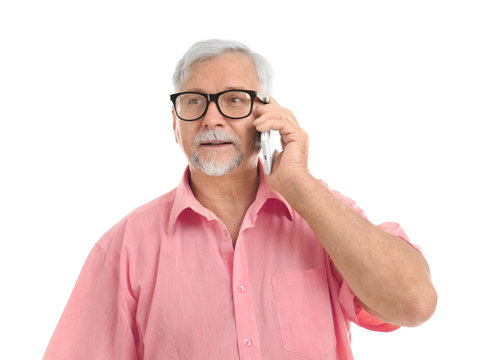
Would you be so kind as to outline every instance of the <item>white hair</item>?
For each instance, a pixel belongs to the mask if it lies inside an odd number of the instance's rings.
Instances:
[[[216,57],[224,53],[231,52],[239,52],[244,54],[251,58],[255,64],[256,70],[260,85],[260,91],[261,95],[270,98],[272,93],[273,70],[268,60],[261,55],[252,51],[244,44],[238,41],[214,39],[197,42],[192,45],[177,64],[173,77],[173,85],[176,92],[180,91],[182,84],[188,79],[190,70],[193,65],[204,60]]]

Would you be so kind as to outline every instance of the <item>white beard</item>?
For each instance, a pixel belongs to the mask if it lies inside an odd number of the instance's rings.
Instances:
[[[191,160],[196,167],[204,173],[210,176],[222,176],[237,168],[243,162],[243,156],[239,149],[240,139],[235,135],[219,130],[209,130],[209,131],[199,134],[195,138],[193,144],[193,154]],[[200,144],[206,142],[215,140],[229,142],[230,142],[236,147],[236,153],[232,158],[225,162],[220,162],[215,159],[218,151],[213,149],[209,150],[208,159],[205,159],[200,155],[199,150]]]

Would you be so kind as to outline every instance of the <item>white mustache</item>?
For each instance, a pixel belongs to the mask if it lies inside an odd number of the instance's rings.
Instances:
[[[209,130],[205,132],[198,134],[194,139],[193,143],[195,148],[198,148],[201,144],[210,142],[214,141],[225,142],[230,142],[239,148],[240,141],[238,137],[234,134],[230,133],[220,130],[214,129],[216,130]]]

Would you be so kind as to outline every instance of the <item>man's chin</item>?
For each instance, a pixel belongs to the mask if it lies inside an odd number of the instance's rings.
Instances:
[[[227,161],[222,161],[214,160],[206,161],[202,159],[198,156],[193,156],[192,161],[196,168],[201,171],[207,175],[212,176],[222,176],[227,174],[236,169],[242,162],[242,158],[241,154],[237,154],[234,158]]]

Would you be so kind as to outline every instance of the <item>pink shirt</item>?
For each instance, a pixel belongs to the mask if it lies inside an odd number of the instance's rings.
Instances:
[[[352,359],[350,344],[350,321],[372,330],[391,331],[398,327],[380,321],[369,315],[355,303],[353,294],[347,284],[333,275],[328,255],[308,224],[281,196],[267,185],[262,171],[257,197],[245,215],[235,248],[225,225],[197,201],[189,187],[187,170],[180,185],[174,190],[132,212],[104,235],[90,253],[44,356],[44,360],[173,359],[195,360],[270,359],[278,360],[309,359]],[[397,223],[384,223],[381,228],[406,240],[406,235]],[[362,213],[351,200],[335,192],[346,203]]]

